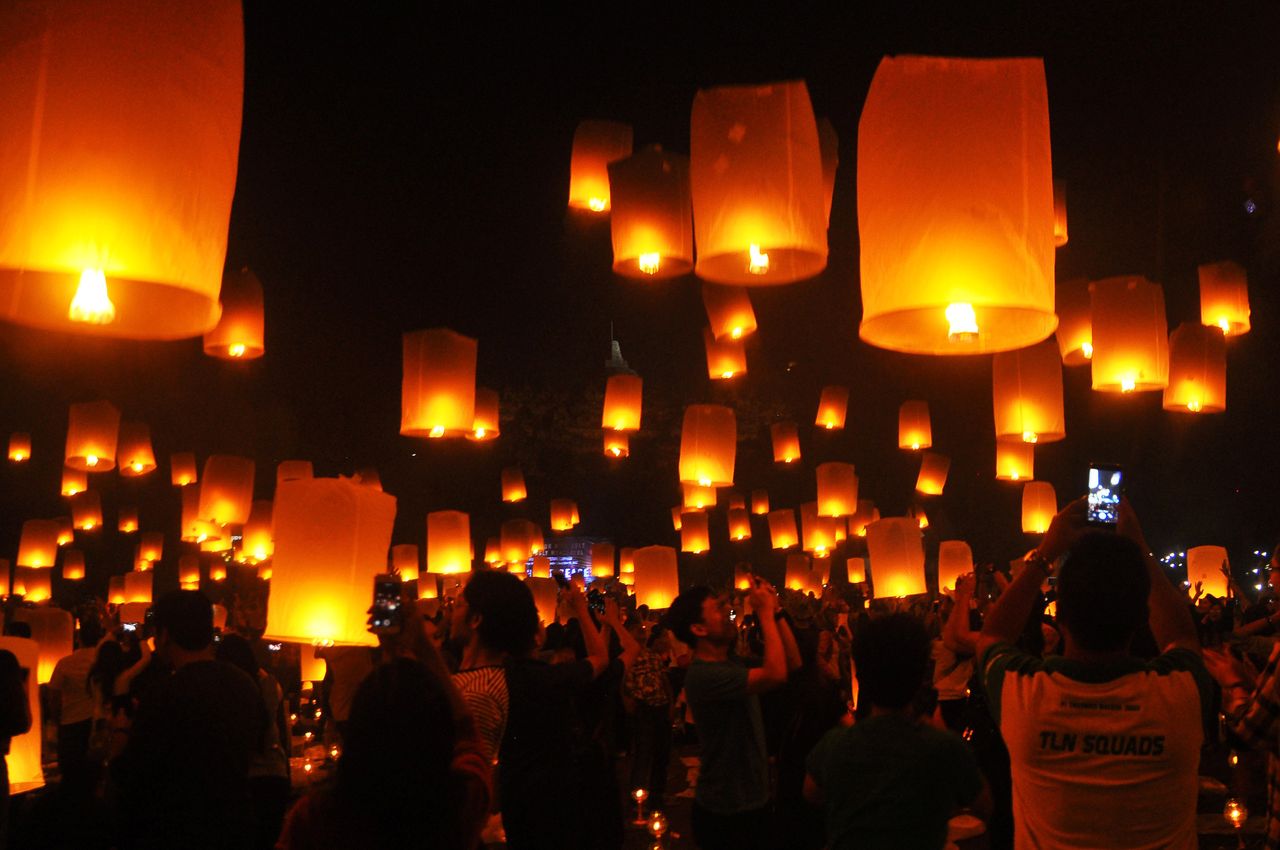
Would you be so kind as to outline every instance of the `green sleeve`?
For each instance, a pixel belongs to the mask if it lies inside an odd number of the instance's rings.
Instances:
[[[748,679],[749,675],[747,668],[737,664],[700,662],[690,666],[685,682],[685,690],[690,703],[707,702],[742,699],[747,696]]]
[[[991,715],[998,728],[1000,721],[1000,702],[1005,673],[1030,674],[1042,668],[1043,660],[1020,650],[1010,643],[995,643],[987,649],[980,660],[981,680]]]
[[[1215,696],[1216,685],[1204,666],[1202,655],[1197,651],[1183,647],[1178,647],[1164,653],[1148,663],[1147,668],[1162,675],[1177,671],[1183,671],[1191,674],[1195,682],[1199,693],[1202,718],[1206,730],[1214,729],[1216,725]]]

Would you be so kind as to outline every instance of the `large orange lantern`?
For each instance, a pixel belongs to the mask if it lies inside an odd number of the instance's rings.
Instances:
[[[825,216],[829,226],[830,213],[832,206],[836,176],[839,162],[839,140],[838,135],[830,119],[826,117],[817,118],[817,127],[822,167]]]
[[[243,26],[240,2],[224,0],[185,10],[163,2],[83,4],[67,0],[38,6],[8,5],[0,16],[0,31],[11,34],[0,55],[0,210],[0,311],[6,319],[46,329],[139,339],[177,339],[199,335],[214,325],[237,167],[243,91]]]
[[[751,495],[751,510],[753,514],[762,515],[769,513],[769,509],[770,505],[768,492],[764,489],[754,489]]]
[[[469,515],[462,511],[447,510],[430,512],[427,516],[427,571],[431,573],[447,574],[468,572],[471,568],[472,556]]]
[[[949,457],[933,452],[922,452],[921,457],[921,464],[916,485],[916,491],[925,495],[941,495],[944,489],[951,462]]]
[[[87,489],[87,475],[84,471],[65,465],[62,472],[61,487],[61,495],[69,497],[73,497]]]
[[[179,557],[178,564],[178,575],[180,584],[183,589],[197,589],[200,581],[200,561],[198,555],[186,554]]]
[[[52,596],[51,569],[24,567],[17,567],[14,574],[13,593],[24,597],[25,601],[35,603],[48,601]]]
[[[519,467],[506,467],[501,472],[502,501],[512,503],[522,501],[527,497],[527,490],[522,472]]]
[[[118,463],[120,474],[127,477],[135,477],[147,474],[157,468],[149,428],[145,423],[125,421],[120,424],[118,447]]]
[[[55,666],[59,660],[71,654],[74,649],[74,618],[70,612],[54,607],[42,608],[20,609],[14,612],[14,621],[27,623],[30,627],[32,638],[39,648],[37,678],[38,684],[46,684],[50,681]]]
[[[939,589],[955,590],[956,581],[961,575],[972,572],[974,568],[972,553],[970,546],[964,541],[958,540],[946,540],[939,543],[938,558],[938,585]]]
[[[629,438],[627,432],[611,431],[605,431],[603,438],[603,449],[606,456],[612,458],[625,458],[629,456]]]
[[[70,405],[69,422],[65,454],[65,465],[87,472],[107,472],[115,467],[116,455],[120,424],[120,411],[108,401],[79,403]],[[0,281],[4,280],[3,271],[0,271]]]
[[[731,486],[733,482],[737,438],[735,413],[732,409],[723,405],[689,405],[685,411],[682,428],[679,463],[679,478],[682,483],[695,483],[704,486]]]
[[[1168,331],[1162,287],[1139,276],[1119,276],[1096,281],[1092,284],[1092,388],[1097,391],[1125,393],[1161,390],[1168,384]]]
[[[196,459],[194,453],[184,452],[170,454],[171,481],[174,486],[184,487],[198,482],[198,477]]]
[[[614,559],[615,551],[612,543],[594,543],[590,550],[589,568],[593,580],[613,578],[614,574]]]
[[[689,165],[687,157],[651,146],[627,158],[610,163],[608,169],[612,209],[610,214],[614,273],[635,279],[666,279],[686,274],[692,270],[694,257],[692,207],[689,183]]]
[[[790,509],[778,509],[768,513],[767,518],[770,534],[772,548],[781,550],[788,549],[797,545],[799,541],[794,510]]]
[[[817,494],[818,511],[820,515],[830,517],[843,517],[855,513],[857,505],[858,479],[853,464],[838,462],[827,462],[816,466]]]
[[[750,514],[743,508],[732,508],[728,511],[727,520],[729,537],[735,541],[749,540],[751,536]]]
[[[264,305],[262,285],[257,276],[246,267],[237,272],[228,273],[223,280],[220,297],[221,315],[216,326],[203,336],[203,349],[205,354],[223,359],[238,360],[257,359],[265,352],[264,335]]]
[[[1186,551],[1187,579],[1193,587],[1198,582],[1202,583],[1203,592],[1224,599],[1228,594],[1228,581],[1222,570],[1225,565],[1229,567],[1228,554],[1224,547],[1211,545],[1192,547]]]
[[[1066,197],[1066,181],[1053,180],[1053,211],[1054,215],[1053,228],[1054,243],[1055,247],[1061,247],[1067,244],[1069,238]]]
[[[628,158],[632,154],[633,134],[631,126],[621,122],[588,119],[580,122],[575,131],[573,141],[568,206],[572,209],[596,213],[607,213],[611,206],[609,163]]]
[[[1062,369],[1057,345],[1051,339],[1023,349],[995,354],[993,358],[993,404],[996,439],[1018,439],[1030,443],[1058,441],[1065,436]]]
[[[745,349],[741,341],[729,338],[717,342],[710,330],[704,328],[703,333],[709,379],[714,380],[727,380],[746,373],[747,369]]]
[[[1090,282],[1086,279],[1076,278],[1058,284],[1056,290],[1056,306],[1059,322],[1055,335],[1063,365],[1068,366],[1088,365],[1093,353],[1092,334],[1092,310]]]
[[[702,298],[708,316],[711,333],[717,341],[732,340],[739,340],[757,330],[757,322],[746,287],[720,285],[704,281],[702,285]]]
[[[577,507],[575,501],[570,499],[552,499],[550,503],[550,525],[552,530],[561,532],[571,530],[576,524]]]
[[[865,537],[867,527],[872,523],[880,519],[880,513],[872,500],[864,500],[860,499],[857,504],[857,508],[853,516],[849,517],[848,526],[849,533],[859,537]]]
[[[33,639],[8,636],[0,636],[0,648],[14,654],[20,668],[31,671],[24,686],[31,724],[28,731],[12,739],[6,759],[10,795],[20,794],[43,787],[44,781],[42,766],[42,738],[44,728],[41,713],[40,689],[38,685],[39,647]]]
[[[1020,439],[1015,440],[998,440],[996,444],[996,480],[1023,481],[1034,478],[1034,444],[1024,442]]]
[[[15,432],[10,435],[8,447],[8,459],[16,463],[20,463],[29,460],[31,456],[31,439],[30,434],[21,432]]]
[[[23,522],[16,563],[17,567],[42,568],[52,568],[56,560],[58,547],[59,521],[53,520],[30,519]]]
[[[835,545],[835,532],[836,518],[820,516],[818,512],[818,502],[805,502],[800,507],[802,548],[816,558],[827,558]]]
[[[1181,323],[1170,336],[1169,382],[1163,394],[1163,409],[1186,413],[1220,413],[1226,409],[1226,338],[1217,327],[1194,323]]]
[[[815,419],[815,426],[828,430],[844,429],[846,419],[849,391],[847,387],[834,385],[828,385],[822,390]]]
[[[150,604],[152,600],[152,594],[154,571],[131,571],[124,574],[124,583],[125,603],[143,603]]]
[[[541,548],[539,542],[541,535],[534,522],[523,519],[511,519],[503,522],[500,531],[500,541],[503,560],[511,565],[518,565],[522,568],[534,552]]]
[[[789,81],[763,85],[727,86],[697,91],[691,114],[690,171],[697,250],[696,274],[702,279],[724,284],[765,285],[789,283],[815,276],[826,267],[827,248],[822,166],[817,127],[805,82]]]
[[[852,584],[859,584],[866,582],[866,562],[865,558],[859,557],[851,557],[846,560],[847,581]]]
[[[419,547],[414,544],[400,544],[392,547],[391,552],[392,566],[402,581],[412,581],[419,578],[420,568]]]
[[[62,576],[64,580],[72,581],[84,579],[86,567],[84,553],[76,549],[66,549],[63,555]]]
[[[239,560],[255,564],[270,559],[274,552],[274,544],[272,535],[273,505],[272,500],[256,500],[252,503],[249,516],[243,527]]]
[[[413,437],[446,437],[463,435],[472,429],[475,413],[477,341],[448,329],[437,328],[404,333],[403,340],[402,417],[400,434]]]
[[[327,670],[327,660],[321,656],[324,650],[310,644],[304,644],[300,649],[300,679],[304,682],[321,682],[325,678]]]
[[[635,597],[638,605],[647,605],[651,611],[666,610],[679,593],[679,577],[676,552],[673,548],[665,546],[647,546],[634,550]]]
[[[1235,336],[1248,333],[1250,329],[1250,312],[1247,273],[1243,267],[1232,261],[1222,261],[1198,266],[1201,307],[1201,324],[1218,327],[1226,336]]]
[[[682,484],[683,498],[682,507],[688,510],[701,511],[717,505],[717,493],[715,487],[705,487],[695,484]]]
[[[395,497],[340,479],[317,479],[282,482],[277,489],[274,503],[275,549],[265,637],[305,644],[327,642],[358,645],[376,645],[376,638],[367,631],[367,609],[375,575],[384,572],[396,507]]]
[[[639,430],[641,421],[643,380],[638,376],[626,374],[614,374],[607,379],[601,424],[603,428],[622,432]]]
[[[499,397],[497,392],[487,388],[477,387],[475,393],[475,412],[471,429],[466,435],[467,439],[475,441],[486,441],[495,439],[500,436],[499,417]]]
[[[875,598],[912,596],[926,592],[925,563],[922,533],[916,521],[908,517],[892,517],[873,522],[867,528],[867,543],[873,589]]]
[[[683,513],[681,520],[681,551],[689,553],[698,554],[706,551],[710,548],[709,529],[709,518],[707,513],[698,511],[692,511]]]
[[[914,450],[926,449],[932,447],[931,426],[928,404],[924,401],[905,401],[901,406],[899,412],[899,448]]]
[[[141,535],[138,547],[138,558],[153,563],[160,561],[163,555],[164,534],[160,532],[146,532]]]
[[[199,492],[198,518],[222,525],[240,525],[247,521],[252,506],[255,468],[253,459],[228,455],[211,455],[205,462]]]
[[[88,490],[77,494],[70,499],[70,503],[73,525],[77,530],[89,532],[97,530],[103,525],[103,519],[100,494],[96,491]]]
[[[774,461],[780,463],[792,463],[800,459],[801,452],[797,427],[794,422],[784,421],[771,423],[770,430]]]
[[[1043,534],[1048,528],[1051,520],[1058,510],[1055,491],[1051,483],[1041,481],[1029,481],[1024,486],[1022,497],[1022,529],[1025,534]]]
[[[787,556],[785,564],[784,583],[788,589],[805,593],[815,590],[812,565],[809,557],[802,553],[791,553]],[[820,587],[816,590],[820,591]]]
[[[277,465],[276,485],[284,481],[309,479],[314,477],[313,465],[311,461],[305,460],[284,460]]]
[[[202,543],[211,539],[221,539],[229,536],[223,532],[220,526],[212,521],[199,519],[200,495],[200,486],[181,489],[181,496],[182,505],[181,514],[180,539],[184,542]]]
[[[1055,329],[1053,207],[1048,101],[1041,59],[959,59],[890,55],[881,60],[863,107],[858,130],[857,191],[863,313],[859,334],[864,341],[883,348],[914,353],[955,355],[1018,349],[1046,339]]]
[[[136,506],[122,505],[118,507],[118,532],[128,534],[137,532],[139,527],[138,510]]]

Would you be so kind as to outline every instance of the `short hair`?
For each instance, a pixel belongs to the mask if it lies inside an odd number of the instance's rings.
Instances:
[[[530,589],[515,576],[504,571],[484,570],[474,573],[463,589],[463,595],[470,613],[478,614],[481,618],[477,631],[481,643],[488,648],[516,656],[527,654],[534,646],[540,621]]]
[[[691,647],[695,646],[698,638],[691,630],[692,625],[703,623],[703,602],[713,594],[708,586],[696,586],[685,591],[677,596],[670,606],[664,621],[679,640]]]
[[[1126,649],[1135,633],[1147,621],[1150,584],[1145,555],[1137,544],[1127,538],[1108,532],[1090,532],[1079,538],[1071,548],[1060,570],[1057,582],[1057,618],[1069,633],[1073,641],[1086,650],[1098,652]]]
[[[202,650],[209,646],[213,638],[213,613],[211,601],[203,592],[196,590],[175,590],[163,595],[153,608],[153,621],[157,634],[162,630],[166,631],[173,642],[183,649],[194,652]]]
[[[248,640],[239,634],[229,633],[223,635],[218,645],[215,658],[219,661],[228,663],[239,668],[256,681],[260,671],[260,667]]]
[[[923,624],[910,614],[899,612],[874,618],[864,626],[854,644],[853,654],[860,699],[873,705],[891,709],[901,709],[911,702],[923,685],[931,655],[931,641]]]
[[[79,621],[79,635],[81,648],[96,647],[101,640],[104,632],[101,622],[95,612],[82,617]]]

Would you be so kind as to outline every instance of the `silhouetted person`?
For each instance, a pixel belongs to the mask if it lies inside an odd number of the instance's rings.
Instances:
[[[9,781],[7,759],[12,738],[24,734],[30,729],[32,722],[28,692],[29,682],[29,670],[20,667],[15,655],[7,650],[0,650],[0,783],[0,850],[8,846],[10,804],[9,799]]]
[[[57,755],[63,793],[78,797],[90,791],[96,774],[88,762],[87,757],[95,710],[95,701],[89,679],[98,651],[98,644],[102,637],[102,627],[95,618],[86,618],[81,623],[79,633],[79,648],[56,663],[48,684],[55,715],[58,719]]]

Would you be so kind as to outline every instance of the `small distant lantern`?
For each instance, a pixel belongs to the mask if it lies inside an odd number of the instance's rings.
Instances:
[[[84,580],[86,567],[84,553],[76,549],[68,549],[63,552],[62,579],[70,581]]]
[[[705,487],[695,484],[682,484],[683,497],[682,506],[688,510],[701,511],[716,506],[717,502],[717,493],[715,487]]]
[[[751,564],[746,562],[735,564],[734,585],[735,590],[750,590],[753,586],[753,574]]]
[[[27,433],[19,432],[15,432],[10,435],[8,451],[8,460],[18,463],[26,462],[31,456],[31,436]]]
[[[596,543],[591,546],[589,567],[593,580],[607,579],[614,577],[614,561],[615,551],[612,543]]]
[[[500,531],[500,541],[503,560],[513,566],[519,565],[521,572],[524,565],[534,552],[541,548],[540,543],[541,534],[534,523],[525,519],[511,519],[503,522]]]
[[[74,618],[70,612],[54,607],[29,609],[20,608],[13,612],[14,621],[28,623],[32,637],[39,649],[38,663],[34,681],[40,685],[49,684],[57,662],[74,651]]]
[[[138,514],[138,510],[136,506],[122,505],[118,507],[118,532],[128,534],[138,531],[139,525]]]
[[[56,561],[58,546],[59,522],[55,520],[30,519],[23,522],[16,564],[18,567],[35,568],[52,568]]]
[[[741,341],[729,338],[717,342],[709,329],[704,328],[703,333],[709,379],[714,380],[727,380],[746,373],[747,367],[745,349]]]
[[[704,486],[731,486],[733,482],[737,437],[735,412],[730,408],[722,405],[689,405],[685,411],[682,428],[679,463],[679,478],[682,483],[695,483]]]
[[[758,85],[726,86],[697,91],[691,114],[690,172],[697,251],[696,274],[702,279],[724,284],[756,286],[791,283],[822,273],[827,261],[826,217],[821,152],[817,128],[806,84],[801,80]]]
[[[519,467],[506,467],[501,472],[502,501],[511,503],[523,501],[528,495],[522,471]]]
[[[264,338],[264,303],[262,283],[248,267],[224,275],[219,298],[223,310],[216,326],[203,337],[204,354],[222,359],[245,360],[260,358],[265,351]]]
[[[1181,323],[1169,338],[1169,382],[1163,393],[1163,409],[1175,412],[1208,414],[1224,412],[1226,404],[1226,338],[1217,327],[1193,323]]]
[[[996,438],[1008,440],[1018,439],[1030,443],[1060,441],[1065,435],[1062,369],[1057,345],[1051,339],[1023,349],[996,354],[993,358],[993,404]]]
[[[921,457],[921,464],[916,485],[916,491],[924,495],[942,495],[951,463],[950,457],[932,452],[922,452]]]
[[[880,519],[880,514],[873,501],[860,499],[857,504],[856,512],[849,518],[848,525],[849,533],[859,537],[866,537],[866,529],[868,525]]]
[[[439,581],[439,577],[433,574],[421,573],[416,580],[418,599],[438,599],[440,595]]]
[[[1162,287],[1139,276],[1121,276],[1095,281],[1092,286],[1092,387],[1095,391],[1124,393],[1162,390],[1168,384],[1168,331]]]
[[[610,163],[608,169],[611,209],[610,215],[614,273],[633,279],[666,279],[683,275],[692,270],[694,257],[692,206],[689,183],[689,165],[687,157],[651,146],[627,158]]]
[[[799,543],[795,514],[792,509],[778,509],[768,513],[767,519],[770,532],[771,544],[773,549],[785,550],[795,546]]]
[[[876,521],[867,527],[867,544],[875,598],[912,596],[927,591],[924,570],[925,562],[922,533],[915,520],[907,517],[893,517]]]
[[[866,562],[864,558],[860,557],[851,557],[846,560],[847,580],[850,584],[860,584],[866,582]]]
[[[1228,553],[1224,547],[1212,545],[1191,547],[1186,552],[1187,580],[1194,586],[1196,582],[1201,582],[1205,593],[1224,599],[1228,594],[1228,578],[1221,572],[1224,566],[1229,567]]]
[[[751,538],[750,514],[743,508],[731,508],[727,514],[729,537],[735,541],[745,541]]]
[[[619,552],[619,575],[634,573],[635,569],[634,558],[635,549],[631,547],[623,547]]]
[[[183,589],[198,589],[200,578],[200,565],[199,556],[187,554],[179,557],[178,562],[178,575],[180,584]]]
[[[617,459],[629,457],[629,438],[626,432],[605,431],[603,438],[603,448],[605,456]]]
[[[148,474],[156,468],[156,463],[149,428],[144,422],[122,422],[119,430],[118,455],[120,475],[128,477],[136,477]]]
[[[1025,534],[1042,534],[1046,532],[1053,517],[1058,511],[1056,493],[1051,483],[1041,481],[1029,481],[1024,486],[1022,497],[1022,529]]]
[[[133,569],[139,572],[147,572],[153,570],[153,562],[141,557],[141,551],[140,546],[134,546]]]
[[[1058,249],[1068,243],[1068,225],[1066,195],[1066,182],[1062,180],[1053,180],[1053,208],[1054,216],[1053,229],[1054,244]]]
[[[784,421],[771,423],[770,430],[774,459],[776,463],[793,463],[801,458],[801,452],[797,427],[794,422]]]
[[[74,528],[71,517],[65,516],[54,520],[57,524],[57,546],[62,547],[68,545],[73,542],[74,536]]]
[[[685,510],[682,504],[671,507],[671,513],[673,528],[677,532],[681,530],[682,526],[682,516]]]
[[[124,585],[125,603],[144,603],[149,605],[152,601],[152,593],[154,572],[150,571],[141,572],[137,571],[131,571],[124,574]]]
[[[609,377],[607,381],[602,416],[602,428],[622,432],[639,430],[641,421],[643,381],[638,375],[616,374]]]
[[[448,329],[437,328],[404,333],[403,339],[402,418],[400,432],[404,436],[432,438],[461,436],[471,430],[475,416],[477,341]]]
[[[254,461],[247,458],[229,455],[212,455],[205,461],[199,493],[198,518],[222,525],[241,525],[247,521],[252,506],[255,468]]]
[[[751,495],[751,510],[753,514],[762,515],[769,513],[770,504],[767,490],[763,489],[754,489]]]
[[[447,574],[469,572],[472,558],[469,515],[462,511],[446,510],[429,512],[427,516],[427,571],[431,573]]]
[[[572,530],[575,525],[576,503],[570,499],[552,499],[550,503],[550,524],[552,531],[562,532]]]
[[[800,508],[802,548],[816,558],[827,558],[835,545],[835,530],[836,518],[820,516],[818,512],[818,502],[804,502]]]
[[[299,480],[306,480],[314,477],[313,463],[308,460],[284,460],[277,465],[276,485],[284,481]]]
[[[351,479],[354,484],[373,489],[379,492],[383,490],[379,473],[377,469],[373,467],[362,467],[355,470]]]
[[[197,466],[195,454],[187,452],[178,452],[170,455],[171,481],[174,486],[184,487],[198,482]]]
[[[817,483],[817,502],[819,515],[829,517],[844,517],[855,513],[857,504],[858,480],[853,464],[839,462],[827,462],[817,466],[815,471]]]
[[[400,544],[392,547],[391,551],[392,561],[392,566],[402,581],[413,581],[419,578],[420,570],[418,546],[413,544]]]
[[[121,605],[125,602],[124,577],[121,575],[109,577],[108,588],[108,603],[114,605]]]
[[[922,506],[916,505],[908,509],[907,516],[915,519],[919,528],[922,530],[929,528],[929,521],[927,515]]]
[[[497,392],[487,388],[477,387],[475,393],[475,411],[471,429],[466,436],[473,441],[487,441],[495,439],[500,436],[499,419],[499,397]]]
[[[847,387],[835,385],[828,385],[822,390],[815,420],[815,426],[827,430],[837,430],[845,428],[849,391]]]
[[[24,597],[25,601],[35,603],[48,601],[52,596],[51,569],[24,567],[17,567],[15,571],[13,593]]]
[[[724,492],[724,503],[728,510],[739,509],[745,509],[746,505],[744,496],[737,490],[729,489]]]
[[[651,611],[666,610],[679,593],[679,577],[676,552],[673,548],[665,546],[648,546],[634,550],[635,593],[637,605],[647,605]]]
[[[632,156],[633,132],[630,125],[616,121],[589,119],[579,122],[574,134],[571,161],[568,205],[570,209],[585,211],[589,213],[609,213],[611,206],[609,164]]]
[[[67,497],[72,497],[87,490],[87,474],[81,470],[68,466],[64,466],[62,471],[61,494]]]
[[[802,553],[791,553],[786,557],[784,580],[785,585],[788,589],[805,593],[814,590],[811,561],[809,557]]]
[[[69,421],[64,464],[75,469],[88,472],[107,472],[115,467],[116,455],[120,424],[120,411],[108,401],[90,402],[70,405]]]
[[[96,491],[84,491],[70,498],[70,503],[73,525],[77,530],[89,532],[94,531],[102,526],[103,520],[100,494]]]
[[[939,589],[955,590],[956,580],[962,575],[973,572],[974,568],[972,553],[970,546],[965,541],[957,540],[946,540],[939,543],[938,558],[938,585]]]
[[[249,516],[243,527],[239,561],[257,564],[270,559],[274,553],[274,543],[272,534],[273,504],[272,500],[255,500],[252,504]]]
[[[681,537],[681,551],[689,553],[697,554],[707,551],[710,547],[708,514],[704,512],[694,511],[682,514]]]
[[[756,331],[757,323],[748,292],[745,287],[720,285],[704,281],[702,285],[702,298],[708,317],[711,333],[717,341],[732,340],[740,340]]]
[[[502,549],[499,537],[489,537],[486,541],[483,558],[486,564],[495,565],[503,563]]]
[[[996,440],[996,480],[1025,481],[1034,478],[1034,444],[1016,440]]]
[[[140,537],[138,551],[138,558],[154,563],[162,560],[164,536],[163,532],[145,532]]]
[[[532,561],[529,575],[533,578],[551,578],[551,562],[549,557],[544,555],[533,555]]]
[[[1080,366],[1089,364],[1093,354],[1092,326],[1091,284],[1087,279],[1076,278],[1058,284],[1056,288],[1056,308],[1059,320],[1055,335],[1063,366]]]
[[[1227,336],[1245,335],[1250,329],[1250,311],[1246,270],[1237,263],[1230,261],[1222,261],[1198,266],[1200,289],[1201,311],[1201,323],[1208,326],[1216,326]]]
[[[835,182],[839,161],[839,140],[838,135],[830,119],[824,116],[817,119],[817,126],[822,167],[824,203],[826,218],[829,228],[830,215],[833,199]]]
[[[906,401],[901,405],[899,413],[899,448],[913,450],[926,449],[932,447],[931,426],[928,404],[924,401]]]
[[[225,580],[227,576],[227,571],[225,563],[221,561],[216,561],[210,565],[209,576],[211,581],[216,582],[220,582]],[[204,544],[201,544],[202,551],[204,551]]]

